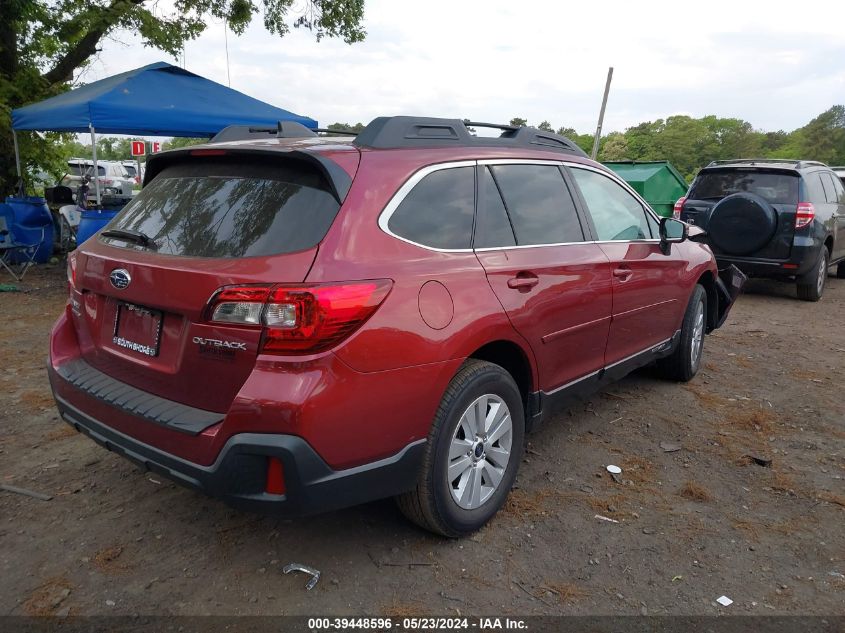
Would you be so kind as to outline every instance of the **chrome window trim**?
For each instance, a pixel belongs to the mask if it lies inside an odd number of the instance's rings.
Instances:
[[[391,198],[379,216],[378,225],[382,231],[398,240],[432,251],[444,253],[470,253],[474,252],[472,248],[460,249],[445,249],[419,243],[394,233],[388,226],[390,218],[414,187],[424,178],[430,174],[441,170],[465,167],[476,167],[477,161],[456,161],[429,165],[415,172],[399,189]]]
[[[435,247],[417,242],[401,236],[391,231],[388,225],[392,215],[414,187],[429,174],[446,169],[481,166],[522,164],[545,165],[583,169],[601,174],[620,185],[635,198],[659,225],[660,218],[640,196],[636,191],[615,174],[589,165],[568,161],[545,159],[504,159],[465,160],[440,163],[429,165],[412,174],[391,198],[380,214],[378,220],[379,228],[385,233],[396,239],[432,252],[445,253],[466,253],[524,249],[592,244],[647,243],[660,243],[659,239],[652,238],[641,240],[585,240],[570,242],[492,247],[457,249],[448,249]]]

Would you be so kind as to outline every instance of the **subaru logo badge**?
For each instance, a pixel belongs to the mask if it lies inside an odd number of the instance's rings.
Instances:
[[[131,277],[128,271],[124,269],[114,269],[109,276],[110,283],[116,288],[120,290],[127,288],[131,281]]]

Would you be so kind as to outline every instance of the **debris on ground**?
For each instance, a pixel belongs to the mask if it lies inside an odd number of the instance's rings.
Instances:
[[[307,590],[312,590],[319,580],[321,573],[320,571],[308,566],[297,563],[290,563],[283,568],[284,575],[294,571],[299,571],[311,576],[306,585]]]
[[[679,451],[683,448],[680,444],[669,442],[664,441],[659,444],[660,448],[665,452],[675,452]]]
[[[0,484],[0,489],[9,492],[26,496],[43,501],[48,501],[52,499],[53,496],[6,484]]]
[[[596,514],[594,518],[604,521],[614,523],[619,523],[619,521],[602,515]]]
[[[765,458],[750,454],[746,454],[741,457],[748,463],[754,463],[760,466],[765,467],[771,467],[773,459],[769,458]]]
[[[719,597],[716,601],[720,604],[725,607],[730,606],[733,602],[734,601],[724,595]]]
[[[12,284],[0,284],[0,292],[19,292],[19,288],[16,286]]]

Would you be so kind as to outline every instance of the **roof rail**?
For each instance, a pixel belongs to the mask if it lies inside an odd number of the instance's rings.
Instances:
[[[498,147],[540,149],[548,149],[585,157],[586,153],[571,140],[563,136],[529,127],[477,122],[455,119],[405,116],[377,117],[359,133],[353,142],[355,146],[382,149],[464,146],[469,147]],[[469,132],[471,127],[482,127],[503,130],[499,137],[478,137]]]
[[[357,136],[359,132],[349,129],[343,128],[339,129],[329,128],[316,128],[312,131],[319,133],[326,134],[334,134],[346,136]]]
[[[209,143],[216,143],[243,140],[249,140],[273,138],[304,138],[316,136],[314,131],[297,122],[291,121],[279,121],[276,127],[260,127],[244,125],[229,125],[212,137]]]
[[[760,158],[754,158],[750,159],[732,159],[711,161],[707,167],[731,164],[747,164],[751,165],[758,164],[771,163],[787,165],[792,165],[795,169],[811,166],[828,166],[824,163],[819,161],[812,161],[796,159]]]

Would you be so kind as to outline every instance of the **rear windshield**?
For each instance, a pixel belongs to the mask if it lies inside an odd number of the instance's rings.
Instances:
[[[693,184],[688,197],[692,199],[704,200],[709,199],[717,200],[729,195],[740,192],[749,192],[760,196],[772,204],[797,204],[799,195],[799,178],[797,174],[791,174],[783,171],[773,172],[739,169],[729,170],[709,170],[700,173]]]
[[[226,258],[260,256],[293,252],[313,247],[325,236],[339,209],[339,204],[329,191],[320,174],[304,164],[271,162],[253,163],[234,163],[205,159],[169,166],[155,176],[109,225],[109,229],[125,229],[141,232],[153,240],[159,253],[184,256]],[[101,238],[112,244],[131,247],[136,245],[117,238]]]
[[[136,176],[136,170],[135,166],[125,165],[123,167],[129,176],[132,177]]]

